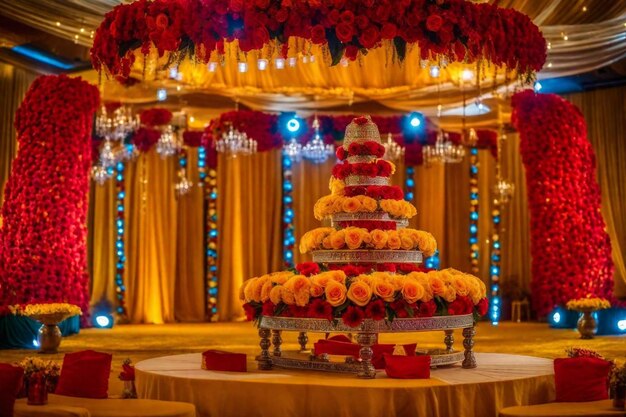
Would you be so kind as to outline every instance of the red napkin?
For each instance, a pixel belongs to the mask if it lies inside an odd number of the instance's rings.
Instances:
[[[320,339],[314,345],[314,351],[316,355],[326,354],[333,355],[351,356],[355,358],[359,358],[359,353],[361,346],[355,343],[326,339]],[[376,344],[372,346],[373,354],[372,363],[376,369],[381,369],[385,368],[385,362],[384,355],[393,353],[395,346],[394,344]],[[416,344],[408,344],[403,346],[407,355],[414,356],[415,352]]]
[[[409,379],[430,379],[430,369],[431,357],[427,355],[407,356],[384,354],[385,366],[385,372],[390,378]]]
[[[235,353],[217,350],[208,350],[202,354],[202,369],[208,370],[238,372],[247,372],[247,362],[246,355],[241,353]]]
[[[590,357],[578,357],[574,358],[558,358],[554,360],[556,399],[557,402],[577,402],[596,401],[608,399],[608,389],[609,375],[611,368],[611,363],[602,359]]]
[[[340,335],[336,335],[329,337],[325,340],[338,341],[343,342],[352,343],[351,339],[345,335],[339,334]]]
[[[21,388],[24,372],[22,368],[3,363],[0,363],[0,416],[13,416],[14,405],[17,395]]]
[[[91,350],[65,354],[59,379],[55,393],[59,395],[87,398],[103,399],[108,397],[108,387],[111,368],[112,355]]]

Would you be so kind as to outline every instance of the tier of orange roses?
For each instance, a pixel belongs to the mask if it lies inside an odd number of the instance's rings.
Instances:
[[[299,247],[302,254],[316,250],[365,249],[388,250],[421,250],[426,257],[432,256],[436,250],[436,241],[430,233],[414,229],[382,230],[377,229],[370,231],[364,228],[350,227],[338,230],[328,227],[322,227],[311,230],[302,236]]]
[[[383,159],[379,159],[372,162],[351,163],[347,161],[336,164],[333,168],[332,173],[333,177],[342,180],[352,175],[356,176],[377,177],[390,177],[395,171],[395,164]]]
[[[134,51],[138,50],[146,56],[154,46],[160,56],[167,52],[182,52],[192,54],[201,62],[207,62],[214,51],[220,54],[225,54],[225,43],[236,41],[241,52],[260,51],[275,42],[279,56],[289,56],[289,38],[300,38],[311,44],[321,45],[329,51],[333,64],[339,63],[342,57],[352,60],[372,49],[385,45],[394,49],[399,60],[404,60],[408,44],[417,46],[423,59],[444,55],[448,61],[475,62],[482,59],[526,73],[541,70],[546,58],[546,42],[538,28],[527,16],[513,9],[501,8],[494,4],[477,4],[463,0],[432,1],[416,0],[395,1],[389,0],[336,0],[332,1],[234,0],[160,0],[156,1],[138,0],[130,3],[119,5],[106,15],[96,31],[91,56],[93,65],[98,71],[104,66],[111,74],[127,77],[135,58]]]
[[[402,200],[377,200],[367,196],[361,195],[353,197],[345,197],[331,194],[323,197],[318,200],[314,207],[314,215],[316,219],[321,220],[336,213],[366,213],[383,212],[388,214],[394,218],[401,218],[406,219],[414,217],[417,213],[416,208],[409,202]]]
[[[261,315],[316,318],[331,320],[341,318],[346,325],[356,327],[366,318],[377,320],[413,317],[429,317],[435,315],[458,315],[475,313],[482,316],[487,310],[486,289],[484,283],[475,277],[452,269],[426,272],[412,272],[406,275],[400,275],[383,272],[376,272],[350,277],[342,270],[327,271],[309,276],[297,275],[289,271],[270,274],[248,280],[241,286],[240,297],[249,320],[253,320]]]
[[[87,271],[87,217],[89,182],[92,152],[90,142],[94,112],[99,106],[98,88],[78,78],[63,76],[41,76],[33,82],[16,114],[15,127],[17,131],[18,151],[6,186],[1,215],[3,222],[0,228],[0,305],[55,303],[67,302],[87,311],[89,306],[89,277]]]

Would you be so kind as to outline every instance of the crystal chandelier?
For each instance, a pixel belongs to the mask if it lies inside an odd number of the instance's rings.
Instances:
[[[225,153],[234,158],[240,155],[250,155],[256,153],[257,149],[257,144],[256,140],[249,138],[245,132],[243,133],[235,129],[231,124],[228,131],[223,133],[220,139],[218,139],[215,146],[217,151],[221,153]]]
[[[92,167],[91,174],[93,180],[99,185],[103,185],[108,179],[112,177],[112,170],[107,169],[107,168],[100,164],[99,164]]]
[[[179,180],[175,185],[175,189],[176,195],[180,197],[185,195],[189,193],[193,186],[193,184],[186,176],[182,176]]]
[[[303,146],[298,142],[296,138],[292,138],[289,142],[283,145],[283,154],[288,157],[291,161],[296,162],[300,162],[302,158],[302,150]]]
[[[460,163],[465,155],[465,148],[461,145],[457,145],[450,141],[447,133],[440,131],[437,135],[436,141],[434,145],[425,145],[423,148],[423,156],[425,164],[428,165],[438,162],[443,163]]]
[[[175,155],[179,149],[179,145],[175,134],[171,125],[168,125],[164,130],[159,139],[156,146],[156,152],[163,158]]]
[[[119,141],[123,141],[128,135],[139,127],[139,122],[137,116],[132,114],[131,108],[126,106],[121,106],[113,111],[107,112],[106,106],[103,105],[100,113],[97,117],[95,123],[95,129],[96,135],[102,138]]]
[[[386,142],[383,144],[385,149],[385,153],[383,158],[392,162],[397,160],[404,156],[405,152],[405,148],[401,146],[393,140],[391,133],[388,133]]]
[[[319,119],[315,117],[312,124],[315,132],[313,139],[306,144],[302,149],[302,157],[314,163],[319,164],[324,163],[334,152],[334,146],[324,144],[320,134],[320,126]]]

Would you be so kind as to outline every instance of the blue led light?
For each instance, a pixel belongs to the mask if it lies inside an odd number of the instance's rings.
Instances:
[[[552,321],[557,324],[561,321],[561,314],[557,311],[558,312],[554,312],[552,316]]]
[[[477,238],[475,237],[470,237],[469,242],[471,244],[476,244],[477,242]]]
[[[64,70],[69,70],[74,68],[74,65],[63,61],[43,51],[39,51],[39,50],[28,45],[18,45],[11,48],[13,52],[48,65]]]
[[[118,199],[124,199],[125,197],[125,193],[124,191],[120,191],[118,194]]]
[[[470,170],[471,174],[476,175],[478,174],[478,170],[477,166],[473,165],[470,168]]]
[[[496,249],[500,249],[500,242],[494,242],[493,245],[494,248]]]
[[[492,275],[499,275],[500,271],[499,267],[494,265],[495,266],[492,266],[490,270]]]
[[[212,238],[214,238],[218,236],[218,232],[217,229],[211,229],[209,232],[209,236]]]
[[[477,233],[477,226],[475,224],[471,224],[473,225],[470,225],[470,233],[475,234]]]
[[[283,184],[283,190],[286,191],[292,191],[293,187],[292,183],[287,181],[286,180]]]
[[[413,192],[409,192],[405,193],[405,200],[408,201],[412,201],[414,197],[414,196]]]
[[[217,192],[213,191],[214,192],[211,192],[209,196],[210,198],[210,199],[214,200],[217,199]]]
[[[410,178],[409,177],[406,181],[407,188],[408,187],[413,187],[415,186],[415,182],[414,179]]]
[[[471,148],[470,150],[470,154],[473,155],[478,155],[478,149],[476,148]]]
[[[470,217],[470,219],[475,221],[478,220],[479,216],[478,212],[471,212]]]

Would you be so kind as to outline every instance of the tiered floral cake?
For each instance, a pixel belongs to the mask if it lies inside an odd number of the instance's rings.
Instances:
[[[378,320],[400,318],[474,314],[480,316],[487,312],[486,287],[480,279],[453,269],[437,271],[421,268],[422,256],[432,256],[436,250],[436,241],[430,233],[408,228],[408,219],[416,214],[415,207],[403,199],[403,191],[398,187],[389,185],[389,179],[396,169],[392,163],[383,159],[385,149],[381,142],[377,127],[369,117],[358,117],[347,128],[343,145],[336,150],[339,162],[334,168],[330,184],[331,194],[320,199],[315,206],[315,217],[320,220],[329,219],[332,227],[321,227],[305,233],[300,242],[300,252],[312,254],[314,262],[298,264],[294,270],[273,273],[247,280],[241,288],[241,296],[248,319],[252,320],[264,316],[295,317],[340,320],[349,327],[359,326],[365,319]]]

